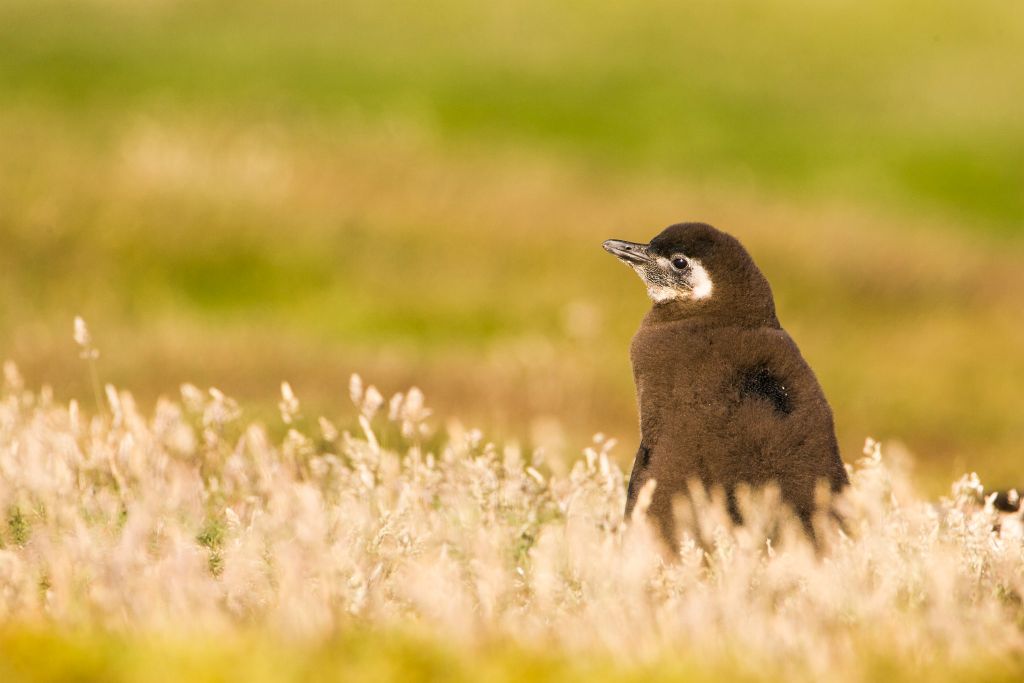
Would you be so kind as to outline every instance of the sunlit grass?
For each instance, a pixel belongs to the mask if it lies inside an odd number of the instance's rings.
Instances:
[[[669,557],[642,521],[623,521],[624,474],[610,457],[616,444],[598,435],[582,457],[497,445],[449,420],[443,431],[416,388],[388,398],[354,376],[345,392],[355,404],[348,431],[310,412],[288,384],[282,387],[276,439],[264,425],[244,421],[235,402],[217,390],[183,386],[179,401],[162,401],[152,414],[139,413],[130,394],[108,386],[100,415],[26,389],[15,366],[6,364],[0,411],[0,620],[0,671],[6,680],[224,680],[250,671],[254,680],[513,679],[528,672],[539,680],[721,680],[906,680],[1020,676],[1023,659],[1024,530],[1020,519],[994,513],[977,478],[963,477],[938,502],[921,499],[900,469],[887,466],[876,443],[851,470],[853,485],[842,501],[845,532],[819,519],[822,552],[816,552],[772,491],[739,494],[746,525],[733,530],[719,500],[700,501],[690,510],[678,556]]]

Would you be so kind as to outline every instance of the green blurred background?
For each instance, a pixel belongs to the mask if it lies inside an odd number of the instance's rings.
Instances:
[[[902,442],[913,455],[919,482],[935,493],[964,470],[978,470],[988,485],[1024,485],[1024,7],[1005,0],[767,2],[742,0],[516,2],[0,0],[0,357],[16,360],[31,384],[51,383],[59,397],[90,400],[89,376],[71,341],[71,319],[84,315],[102,352],[99,373],[149,403],[186,381],[218,387],[240,399],[251,417],[272,420],[280,380],[291,380],[308,414],[347,415],[347,375],[356,370],[387,393],[418,384],[438,414],[526,444],[576,450],[596,430],[618,436],[621,461],[630,459],[637,425],[626,349],[647,303],[640,283],[599,248],[606,237],[645,240],[671,222],[702,219],[734,233],[747,244],[775,287],[780,317],[815,368],[834,407],[845,459],[855,459],[866,436]]]

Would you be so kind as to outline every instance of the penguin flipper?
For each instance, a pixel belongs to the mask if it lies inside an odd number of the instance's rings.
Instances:
[[[832,411],[816,376],[790,336],[780,328],[761,328],[744,340],[744,361],[739,379],[741,399],[765,402],[773,407],[772,413],[778,426],[771,431],[780,437],[780,446],[798,462],[806,466],[816,478],[828,480],[832,492],[837,493],[847,486],[849,481],[836,438]]]
[[[649,463],[650,449],[641,442],[635,457],[627,489],[627,498],[625,512],[625,517],[628,519],[636,502],[640,490],[647,477],[646,472]]]

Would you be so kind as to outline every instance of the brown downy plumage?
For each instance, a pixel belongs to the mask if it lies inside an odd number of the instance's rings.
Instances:
[[[703,223],[672,225],[646,245],[608,239],[603,247],[633,268],[643,280],[654,303],[632,341],[631,356],[639,404],[641,441],[629,482],[626,513],[629,517],[641,487],[651,478],[657,480],[649,511],[672,546],[675,542],[673,499],[685,493],[689,481],[698,481],[711,491],[719,487],[726,493],[730,515],[741,523],[734,496],[737,485],[758,487],[774,483],[810,532],[817,485],[823,480],[836,493],[849,483],[838,451],[832,413],[818,381],[791,338],[779,325],[769,284],[737,239]]]

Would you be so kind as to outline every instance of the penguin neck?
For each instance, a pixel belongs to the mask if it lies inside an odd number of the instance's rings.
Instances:
[[[703,326],[714,327],[746,327],[750,328],[767,327],[776,328],[780,327],[770,289],[765,281],[764,291],[748,292],[746,296],[729,296],[729,290],[724,288],[717,293],[719,296],[703,300],[676,299],[655,303],[644,319],[644,324],[655,324],[686,320]]]

